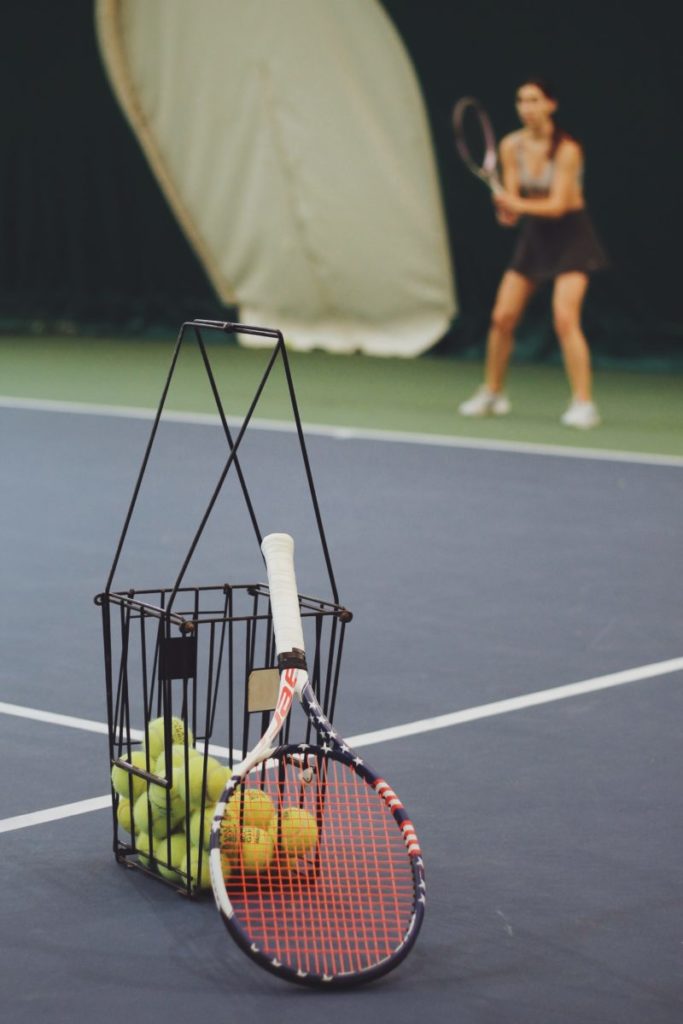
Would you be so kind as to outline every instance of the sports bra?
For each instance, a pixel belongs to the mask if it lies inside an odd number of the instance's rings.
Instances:
[[[520,195],[526,198],[543,198],[549,195],[555,171],[555,162],[554,158],[547,161],[539,175],[531,175],[524,154],[524,146],[522,140],[518,140],[515,148],[517,164]],[[577,183],[580,189],[583,185],[583,162],[577,176]]]

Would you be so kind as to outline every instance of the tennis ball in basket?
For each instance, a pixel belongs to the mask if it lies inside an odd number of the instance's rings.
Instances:
[[[111,771],[111,780],[114,790],[122,797],[129,799],[131,794],[131,785],[133,802],[147,786],[145,780],[121,767],[114,764]],[[146,756],[144,751],[136,750],[131,753],[130,760],[126,757],[122,759],[136,767],[143,770],[147,770]]]
[[[125,831],[132,834],[133,830],[132,822],[131,807],[130,801],[126,798],[120,797],[118,802],[117,811],[117,820],[120,827]]]
[[[142,793],[133,806],[132,814],[135,830],[150,833],[156,838],[164,837],[180,822],[185,812],[184,803],[178,799],[170,799],[170,814],[167,816],[166,803],[161,806],[147,799],[147,793]]]
[[[156,761],[164,748],[164,720],[163,716],[150,721],[148,728],[148,742],[147,747],[151,760]],[[171,739],[172,745],[185,745],[185,727],[183,721],[177,717],[171,717]],[[192,732],[188,728],[188,746],[193,746],[194,738]]]
[[[150,856],[154,856],[154,850],[157,840],[143,832],[138,832],[135,843],[139,861],[142,866],[149,868],[153,867],[152,861],[150,860]]]
[[[174,745],[171,753],[172,767],[172,784],[169,792],[172,799],[185,800],[185,751],[183,746]],[[189,748],[187,768],[191,780],[199,776],[199,784],[201,787],[201,775],[203,768],[203,756],[193,748]],[[152,783],[150,789],[150,800],[160,806],[165,806],[165,798],[166,788]],[[162,752],[156,760],[154,770],[157,775],[163,778],[167,777],[167,760],[165,752]]]
[[[189,868],[186,855],[181,864],[181,871],[190,874],[192,883],[200,889],[206,889],[211,887],[210,861],[208,851],[204,850],[202,854],[201,869],[201,873],[199,873],[199,850],[193,846],[190,852]]]
[[[187,847],[187,836],[183,833],[175,833],[169,837],[155,841],[155,855],[158,862],[162,861],[165,863],[157,863],[158,871],[164,878],[175,881],[181,881],[180,876],[176,873],[180,870],[182,862],[186,855]],[[170,858],[169,855],[169,843],[170,845]],[[166,862],[171,863],[169,867]]]
[[[215,761],[215,765],[209,765],[207,772],[206,791],[208,800],[215,804],[220,798],[232,774],[232,772],[230,768]]]
[[[197,849],[201,844],[207,851],[210,843],[210,836],[213,818],[213,808],[207,804],[204,810],[204,818],[202,826],[202,813],[200,807],[192,813],[190,820],[190,826],[189,830],[192,843]]]
[[[274,845],[271,834],[264,829],[256,827],[243,827],[241,837],[241,859],[243,870],[248,873],[263,871],[268,867],[273,857]]]
[[[309,812],[302,808],[296,807],[283,808],[280,824],[280,844],[283,851],[287,856],[302,856],[315,848],[318,838],[318,830],[315,817]]]
[[[267,830],[275,811],[273,801],[265,791],[257,788],[244,789],[242,796],[244,808],[242,822],[243,826]],[[239,796],[236,804],[239,808]]]
[[[179,792],[185,798],[186,802],[194,806],[200,806],[203,794],[205,762],[204,756],[198,753],[198,756],[191,758],[188,764],[188,776],[189,786],[186,790],[186,781],[184,769],[180,772],[179,783]],[[207,789],[209,774],[212,770],[220,766],[218,761],[214,757],[206,756],[206,769]]]

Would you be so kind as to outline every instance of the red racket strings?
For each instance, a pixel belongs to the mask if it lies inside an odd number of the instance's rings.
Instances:
[[[361,971],[389,957],[404,939],[414,911],[415,885],[407,844],[385,798],[349,766],[338,760],[309,758],[306,770],[290,758],[254,771],[228,804],[221,832],[221,856],[228,895],[241,928],[264,955],[303,973],[327,976]]]

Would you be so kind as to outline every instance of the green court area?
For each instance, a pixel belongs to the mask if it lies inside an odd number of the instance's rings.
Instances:
[[[414,360],[290,352],[290,362],[303,423],[542,444],[683,456],[683,374],[598,368],[595,375],[595,389],[604,424],[588,432],[562,427],[558,420],[569,398],[565,376],[560,365],[519,363],[511,368],[508,391],[514,407],[509,417],[467,420],[457,414],[457,405],[479,385],[482,364],[447,356],[429,356]],[[30,336],[0,338],[0,396],[156,408],[171,361],[175,338],[169,338],[149,340]],[[229,416],[241,416],[248,407],[268,359],[268,351],[248,349],[211,334],[210,357]],[[211,412],[215,410],[202,363],[188,334],[166,406],[176,411]],[[287,420],[292,419],[282,374],[274,373],[255,414],[262,419]]]

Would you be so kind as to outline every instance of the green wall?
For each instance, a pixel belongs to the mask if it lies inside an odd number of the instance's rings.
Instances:
[[[483,99],[500,133],[515,127],[513,95],[519,79],[530,72],[547,74],[558,86],[562,123],[583,140],[587,153],[587,197],[612,261],[612,269],[595,282],[586,312],[594,349],[607,358],[675,361],[683,355],[683,304],[679,265],[683,158],[677,101],[681,88],[677,42],[658,4],[606,3],[507,3],[476,0],[467,5],[449,0],[383,0],[415,63],[428,108],[440,171],[462,313],[438,350],[468,354],[481,352],[489,305],[514,238],[494,225],[487,192],[463,170],[454,152],[450,124],[453,101],[466,92]],[[185,317],[224,315],[198,263],[173,218],[113,98],[98,57],[91,0],[6,0],[0,67],[3,130],[0,163],[0,327],[7,331],[136,331],[174,327]],[[534,360],[555,356],[544,295],[540,295],[522,335],[522,352]]]

